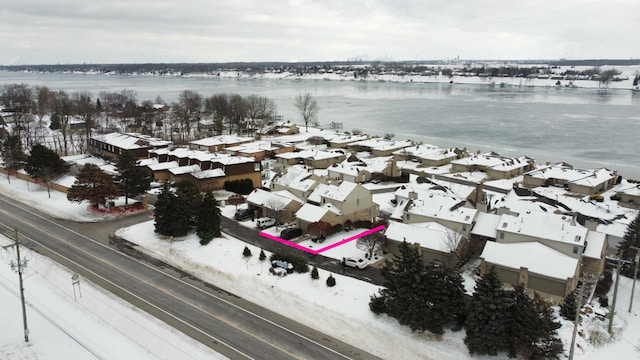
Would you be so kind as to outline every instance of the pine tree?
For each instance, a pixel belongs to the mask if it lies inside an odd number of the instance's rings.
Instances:
[[[563,345],[558,336],[557,331],[562,325],[554,319],[555,317],[550,305],[541,297],[536,293],[533,300],[533,306],[537,314],[538,324],[535,328],[538,332],[535,340],[525,352],[526,357],[531,360],[536,360],[557,359],[559,355],[563,353]]]
[[[58,154],[52,150],[40,144],[36,144],[31,147],[30,155],[26,158],[25,170],[31,177],[39,179],[45,183],[50,196],[50,181],[59,176],[68,172],[70,168],[68,164],[58,156]]]
[[[252,256],[252,253],[248,247],[249,246],[245,246],[243,252],[243,257],[248,258]]]
[[[573,321],[575,318],[577,310],[577,299],[575,291],[573,291],[567,295],[564,300],[560,307],[560,315],[565,319]]]
[[[182,182],[177,185],[176,193],[176,197],[174,201],[175,212],[172,214],[174,223],[173,226],[173,236],[185,236],[193,229],[196,224],[196,218],[195,214],[200,206],[200,200],[201,196],[195,184],[191,182]]]
[[[332,287],[336,285],[336,281],[334,277],[330,274],[326,281],[326,285],[329,287]]]
[[[261,249],[259,256],[259,260],[262,261],[264,261],[266,258],[266,254],[265,254],[263,249]]]
[[[501,288],[501,282],[494,268],[491,268],[481,279],[477,281],[474,294],[468,308],[467,318],[465,323],[466,333],[464,341],[468,348],[470,354],[481,354],[496,355],[501,351],[507,351],[509,347],[508,336],[507,331],[509,331],[509,318],[507,300]]]
[[[74,183],[67,192],[67,199],[70,201],[81,202],[85,200],[89,201],[94,208],[97,208],[101,205],[105,205],[107,200],[116,198],[120,193],[110,176],[102,170],[96,164],[86,163],[79,173]]]
[[[636,250],[631,247],[640,247],[640,212],[635,219],[630,223],[626,230],[624,235],[623,240],[618,246],[622,251],[622,258],[626,260],[634,262],[636,254]],[[633,277],[634,273],[634,266],[624,266],[622,273],[629,277]]]
[[[2,143],[0,150],[3,160],[8,171],[7,176],[8,181],[10,182],[10,173],[17,170],[21,169],[24,164],[25,160],[27,160],[27,156],[24,152],[22,147],[22,143],[19,137],[15,135],[9,135]]]
[[[465,313],[464,290],[463,280],[460,274],[456,269],[446,266],[441,263],[435,262],[425,266],[425,279],[428,286],[427,298],[420,300],[430,304],[429,310],[425,315],[425,319],[426,329],[435,333],[442,334],[445,326],[463,318]]]
[[[311,278],[314,280],[315,280],[319,279],[319,275],[318,270],[316,266],[314,266],[310,274]]]
[[[161,235],[170,236],[174,236],[174,232],[173,227],[174,223],[174,219],[173,215],[176,210],[174,205],[177,197],[166,182],[156,200],[154,213],[155,221],[155,231]]]
[[[220,210],[216,204],[216,200],[212,192],[208,191],[203,197],[199,205],[199,208],[196,214],[196,232],[200,239],[200,243],[204,245],[208,244],[214,237],[218,237],[221,235]]]
[[[150,189],[152,174],[146,167],[137,166],[138,161],[133,152],[125,150],[118,155],[116,166],[116,170],[119,174],[114,179],[125,198],[125,203],[128,203],[128,198],[143,194]]]

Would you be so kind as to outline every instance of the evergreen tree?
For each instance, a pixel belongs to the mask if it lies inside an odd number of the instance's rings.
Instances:
[[[311,278],[314,280],[315,280],[319,279],[319,275],[318,270],[316,266],[314,266],[310,274]]]
[[[8,171],[7,176],[8,181],[10,182],[10,173],[21,169],[27,157],[23,150],[21,141],[19,137],[15,135],[9,135],[2,143],[0,150],[5,166]]]
[[[204,245],[208,244],[214,237],[219,237],[221,234],[221,229],[220,210],[216,204],[216,200],[212,192],[208,191],[203,197],[196,215],[196,232],[200,239],[200,243]]]
[[[533,306],[537,314],[538,324],[535,328],[537,331],[535,341],[524,351],[524,355],[531,360],[536,360],[557,359],[563,352],[563,345],[558,336],[557,331],[562,325],[554,319],[555,317],[550,305],[536,293],[533,300]]]
[[[200,195],[195,184],[191,182],[182,182],[177,185],[176,193],[176,197],[173,205],[175,209],[175,211],[172,215],[174,223],[173,228],[174,232],[173,236],[185,236],[193,229],[196,224],[196,214],[197,210],[200,206]]]
[[[576,293],[577,292],[573,291],[567,295],[564,300],[560,307],[560,315],[567,320],[573,321],[575,318],[577,310],[577,300]]]
[[[155,221],[154,223],[156,232],[162,235],[169,236],[174,236],[174,231],[173,227],[174,223],[175,204],[177,197],[166,182],[156,200],[154,212]]]
[[[419,299],[431,305],[425,315],[424,320],[427,330],[435,333],[442,334],[444,326],[448,325],[457,320],[464,318],[465,308],[464,296],[465,292],[462,277],[457,270],[440,263],[435,262],[425,266],[425,281],[429,285],[426,299]]]
[[[261,249],[259,256],[259,260],[262,261],[264,261],[266,258],[266,254],[265,254],[263,249]]]
[[[481,279],[477,281],[474,294],[469,304],[466,322],[465,321],[466,335],[464,341],[468,348],[470,354],[481,354],[496,355],[501,351],[508,351],[509,347],[509,325],[510,325],[507,302],[501,287],[501,282],[494,268],[491,268]]]
[[[138,161],[133,152],[125,150],[118,155],[116,166],[116,170],[119,174],[114,178],[120,190],[125,197],[125,203],[128,204],[128,198],[143,194],[150,189],[152,174],[146,167],[137,166]]]
[[[50,198],[50,181],[57,177],[62,175],[68,172],[70,168],[68,164],[58,156],[58,154],[52,150],[40,144],[34,144],[31,149],[30,154],[27,158],[25,166],[25,170],[31,177],[40,179],[42,182],[46,183]]]
[[[85,200],[89,201],[91,205],[95,208],[106,204],[107,199],[115,199],[119,194],[119,190],[113,182],[112,178],[97,166],[88,162],[80,171],[74,183],[66,194],[69,201],[81,202]]]
[[[622,258],[629,261],[634,262],[636,254],[636,250],[631,247],[640,247],[640,212],[635,219],[630,223],[626,230],[624,235],[623,240],[618,246],[622,251]],[[633,277],[634,271],[635,266],[624,266],[622,273],[629,277]]]
[[[245,246],[243,252],[243,257],[248,258],[252,256],[252,253],[248,247],[249,246]]]
[[[326,281],[326,285],[329,287],[332,287],[336,285],[336,281],[334,277],[330,274]]]

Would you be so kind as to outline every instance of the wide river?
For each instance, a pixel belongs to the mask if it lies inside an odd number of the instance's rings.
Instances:
[[[639,143],[640,133],[640,92],[616,89],[496,86],[473,84],[379,82],[209,77],[174,77],[118,75],[49,74],[8,72],[0,71],[0,84],[25,83],[33,86],[44,85],[54,90],[77,91],[89,91],[96,96],[102,91],[136,90],[139,101],[160,97],[169,103],[175,101],[182,90],[192,90],[206,96],[223,93],[235,93],[244,96],[254,94],[265,96],[274,100],[285,119],[301,123],[300,118],[294,105],[294,98],[297,94],[309,91],[320,105],[319,121],[322,125],[334,122],[343,124],[343,130],[358,129],[370,134],[393,133],[396,139],[410,139],[447,147],[466,147],[471,151],[493,151],[506,156],[526,155],[535,158],[539,163],[563,161],[578,167],[593,168],[605,167],[620,172],[624,177],[640,179]]]

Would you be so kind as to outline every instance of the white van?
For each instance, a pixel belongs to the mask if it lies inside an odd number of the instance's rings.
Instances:
[[[264,229],[272,226],[276,223],[275,219],[270,218],[266,217],[262,217],[264,218],[258,218],[256,221],[256,226],[259,228]]]

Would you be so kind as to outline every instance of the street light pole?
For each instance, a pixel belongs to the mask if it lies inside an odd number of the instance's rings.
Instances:
[[[638,269],[638,263],[640,259],[640,248],[633,246],[629,248],[636,250],[635,263],[634,273],[632,285],[632,289],[628,312],[629,311],[630,313],[632,310],[633,301],[635,288]]]
[[[608,333],[612,336],[612,329],[615,312],[615,308],[616,304],[618,288],[621,269],[622,261],[622,252],[620,249],[619,254],[617,267],[615,285],[611,307],[611,309],[609,315]]]
[[[13,259],[10,264],[11,268],[18,272],[19,279],[19,283],[21,303],[23,317],[23,321],[24,335],[25,342],[29,342],[29,330],[27,324],[26,307],[25,302],[23,281],[22,274],[23,268],[25,268],[27,264],[27,260],[22,260],[20,254],[20,243],[17,229],[15,229],[15,243],[10,245],[4,246],[4,249],[15,246],[16,250],[17,263],[13,263]]]

